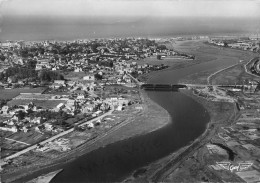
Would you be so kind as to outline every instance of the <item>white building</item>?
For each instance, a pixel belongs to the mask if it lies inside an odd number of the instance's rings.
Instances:
[[[95,79],[94,75],[87,75],[89,76],[85,76],[84,75],[83,80],[91,81],[94,81]]]

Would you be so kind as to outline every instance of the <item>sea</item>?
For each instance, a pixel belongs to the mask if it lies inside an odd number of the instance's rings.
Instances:
[[[259,29],[259,21],[255,18],[225,18],[203,17],[141,17],[54,17],[45,15],[47,16],[42,17],[22,16],[24,17],[12,16],[3,16],[0,25],[0,41],[13,40],[11,41],[20,40],[31,41],[54,40],[69,40],[82,39],[105,38],[132,37],[159,38],[182,36],[201,35],[215,36],[226,35],[241,35],[256,34]]]

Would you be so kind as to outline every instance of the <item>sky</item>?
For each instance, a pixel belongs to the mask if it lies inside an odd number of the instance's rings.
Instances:
[[[98,16],[136,16],[153,17],[151,16],[160,17],[260,17],[260,0],[0,0],[0,16],[73,16],[93,17]]]

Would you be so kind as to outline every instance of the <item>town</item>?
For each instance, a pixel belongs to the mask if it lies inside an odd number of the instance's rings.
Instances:
[[[142,101],[140,97],[138,85],[142,84],[138,78],[144,74],[168,68],[168,66],[160,63],[165,57],[188,59],[194,59],[193,55],[187,55],[170,49],[154,40],[133,38],[124,39],[103,39],[68,41],[64,42],[50,41],[35,42],[13,41],[1,42],[0,53],[1,66],[0,75],[0,126],[2,143],[1,148],[1,172],[11,172],[25,165],[46,162],[47,157],[57,157],[65,156],[67,152],[75,150],[83,144],[106,134],[112,129],[119,127],[125,123],[131,114],[138,113],[142,108]],[[156,60],[157,64],[138,63],[144,59]]]
[[[208,42],[208,43],[222,47],[229,47],[229,48],[245,50],[255,52],[260,52],[260,43],[258,38],[258,34],[257,36],[251,36],[237,37],[221,37],[211,38]]]
[[[152,86],[153,91],[156,87],[152,84],[146,84],[143,76],[152,72],[169,68],[163,61],[169,59],[181,59],[191,62],[195,59],[193,55],[182,53],[172,49],[168,49],[165,45],[177,41],[200,39],[195,37],[190,39],[167,39],[162,41],[139,38],[80,40],[68,42],[47,41],[39,42],[7,42],[1,44],[0,101],[1,112],[0,117],[0,126],[2,142],[1,149],[1,172],[12,175],[12,172],[19,172],[24,167],[50,165],[53,159],[61,159],[77,151],[82,151],[88,146],[103,137],[133,120],[133,114],[137,116],[141,114],[145,107],[141,94],[142,86]],[[205,176],[195,180],[212,181],[242,181],[251,182],[259,180],[259,141],[260,137],[258,121],[259,117],[258,110],[260,101],[258,95],[260,87],[258,79],[259,73],[259,56],[246,63],[242,61],[216,72],[205,78],[195,78],[205,83],[188,81],[176,84],[182,87],[176,90],[185,93],[190,92],[200,100],[205,100],[215,106],[219,105],[223,108],[228,108],[222,115],[233,115],[231,119],[210,125],[215,125],[214,129],[210,127],[209,134],[204,143],[192,157],[184,161],[184,166],[179,168],[173,173],[175,178],[170,180],[181,181],[178,173],[194,171],[190,165],[198,163],[206,167],[205,172],[195,176]],[[240,76],[240,81],[236,83],[237,78],[234,73]],[[165,85],[157,85],[162,87],[161,90],[168,89]],[[227,79],[231,78],[232,82],[226,83]],[[148,64],[152,61],[158,64]],[[254,49],[253,52],[259,51]]]

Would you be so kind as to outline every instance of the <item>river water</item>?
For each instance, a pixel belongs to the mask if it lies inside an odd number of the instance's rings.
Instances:
[[[119,181],[130,175],[133,171],[154,161],[166,156],[171,153],[185,146],[198,137],[205,131],[206,126],[210,119],[209,115],[202,105],[196,102],[192,99],[178,92],[157,92],[149,91],[148,96],[154,101],[167,110],[171,117],[171,121],[170,124],[158,130],[148,134],[135,137],[118,142],[96,150],[79,158],[65,166],[63,171],[54,178],[51,182],[80,182],[89,181],[93,182],[98,181]],[[177,83],[182,78],[192,73],[208,70],[214,68],[223,67],[234,64],[234,60],[222,62],[218,60],[195,65],[181,69],[175,70],[170,69],[156,73],[149,80],[150,83]]]
[[[162,128],[147,134],[137,136],[102,147],[78,158],[64,165],[60,166],[56,169],[64,169],[50,182],[90,182],[105,181],[114,182],[123,180],[130,175],[136,170],[170,154],[187,145],[200,136],[205,130],[206,126],[210,119],[209,115],[203,106],[184,94],[177,92],[169,92],[149,91],[148,96],[154,101],[167,110],[171,117],[170,123]],[[154,73],[148,82],[151,83],[170,83],[174,84],[186,76],[194,73],[206,71],[211,71],[215,69],[220,69],[236,63],[240,55],[246,52],[241,53],[231,49],[227,55],[222,49],[218,54],[220,59],[216,59],[176,70],[170,68],[166,70]],[[197,50],[197,45],[203,45],[199,43],[190,42],[190,45],[183,44],[178,49],[195,55],[199,60],[202,54]],[[40,174],[44,174],[47,171],[54,171],[55,167],[48,170],[41,170],[29,176],[23,180],[28,180]],[[216,56],[216,48],[208,48],[207,53],[212,52],[210,56]],[[205,44],[201,51],[205,51]],[[245,58],[249,58],[253,55],[247,56]]]

